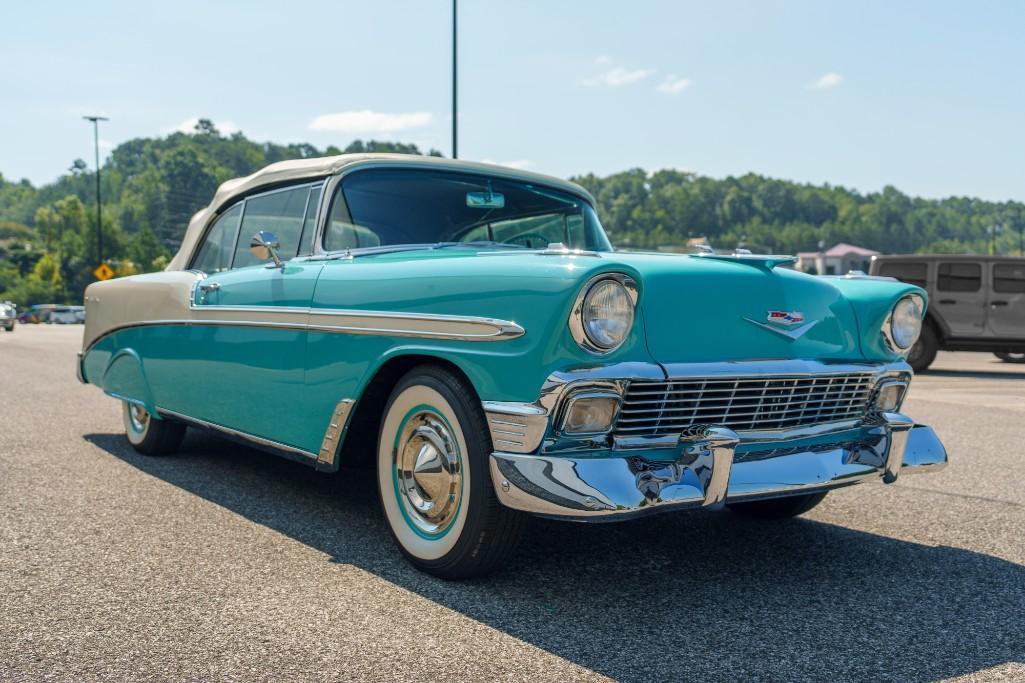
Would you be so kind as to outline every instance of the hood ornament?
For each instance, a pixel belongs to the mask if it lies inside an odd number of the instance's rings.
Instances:
[[[747,322],[781,335],[793,341],[798,339],[818,323],[817,319],[806,323],[803,313],[795,311],[768,310],[767,315],[767,323],[744,317]],[[777,326],[782,325],[786,327]]]

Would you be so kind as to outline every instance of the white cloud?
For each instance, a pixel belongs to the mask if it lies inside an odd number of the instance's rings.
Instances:
[[[485,159],[481,161],[485,163],[503,166],[519,170],[524,170],[534,166],[533,162],[529,160],[521,160],[499,161],[489,159]]]
[[[337,132],[351,134],[386,134],[400,132],[429,125],[435,118],[428,112],[394,113],[376,112],[369,110],[332,113],[318,116],[311,121],[308,128],[315,131]]]
[[[647,78],[656,72],[654,69],[628,69],[621,66],[617,66],[595,77],[587,78],[581,81],[582,85],[590,87],[602,86],[615,87],[619,87],[638,82]]]
[[[106,139],[100,138],[98,141],[98,147],[102,150],[109,150],[114,147],[114,143]]]
[[[659,92],[670,95],[679,95],[691,85],[691,81],[686,78],[679,78],[674,75],[668,75],[656,88]]]
[[[835,87],[841,84],[844,79],[842,75],[834,72],[829,72],[820,77],[810,85],[811,88],[816,89],[826,89]]]
[[[179,132],[187,134],[195,134],[195,127],[198,123],[200,117],[191,117],[174,126],[165,129],[164,132],[169,133]],[[215,121],[214,125],[219,132],[223,135],[230,135],[241,130],[232,120],[224,120],[222,121]]]

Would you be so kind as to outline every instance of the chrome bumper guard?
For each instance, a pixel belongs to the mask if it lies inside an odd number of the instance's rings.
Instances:
[[[498,499],[506,506],[540,515],[593,521],[662,510],[695,507],[715,508],[729,503],[831,489],[873,479],[892,484],[900,473],[915,473],[940,469],[947,464],[947,453],[932,429],[898,413],[884,413],[864,438],[848,443],[833,443],[825,446],[791,447],[784,442],[760,444],[758,449],[735,454],[742,437],[728,428],[712,426],[691,430],[680,437],[680,456],[675,462],[649,461],[639,457],[580,458],[495,452],[490,457],[491,472]]]

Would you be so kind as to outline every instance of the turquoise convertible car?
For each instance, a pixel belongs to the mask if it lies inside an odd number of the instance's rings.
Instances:
[[[187,426],[212,429],[326,471],[372,459],[387,523],[403,555],[423,570],[448,579],[477,575],[498,567],[514,548],[529,514],[585,521],[611,521],[654,512],[709,506],[770,519],[802,514],[837,487],[941,468],[948,457],[933,431],[899,412],[912,374],[904,358],[920,332],[927,296],[920,288],[881,277],[811,277],[786,268],[791,257],[707,252],[693,255],[615,252],[599,222],[593,198],[580,186],[555,178],[477,163],[397,155],[347,155],[279,163],[221,186],[209,206],[193,217],[180,250],[165,271],[92,284],[86,291],[87,317],[78,375],[122,402],[127,439],[141,453],[160,456],[177,450]]]

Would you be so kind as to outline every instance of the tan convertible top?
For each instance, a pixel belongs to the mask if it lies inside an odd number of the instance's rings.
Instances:
[[[595,200],[585,189],[576,184],[556,177],[489,164],[416,155],[378,153],[374,154],[351,154],[285,161],[272,164],[248,176],[229,180],[220,185],[210,204],[192,217],[179,250],[168,266],[166,270],[185,270],[192,253],[196,247],[210,218],[235,199],[260,188],[290,181],[321,178],[333,175],[353,166],[382,164],[392,167],[400,166],[474,172],[494,176],[537,183],[564,190],[583,197],[593,205]]]

